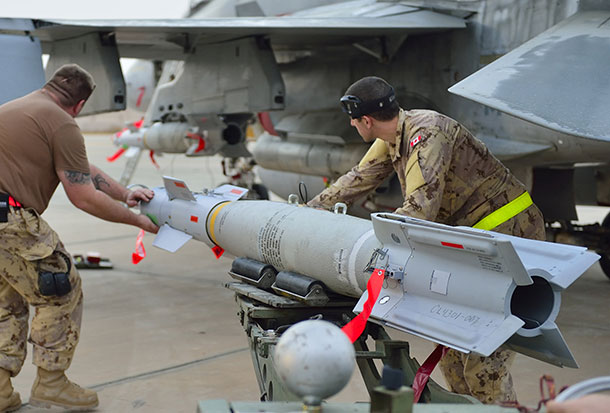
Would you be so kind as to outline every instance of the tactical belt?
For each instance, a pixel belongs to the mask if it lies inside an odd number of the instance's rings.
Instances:
[[[512,218],[529,207],[533,202],[528,192],[524,192],[524,193],[507,204],[486,216],[473,226],[473,228],[487,230],[491,230],[496,227]]]
[[[23,206],[11,196],[7,194],[0,192],[0,222],[7,222],[9,207],[10,206],[14,208],[22,208]]]
[[[8,206],[11,206],[17,208],[21,208],[24,206],[16,200],[11,196],[9,194],[1,193],[0,191],[0,208],[8,208]]]

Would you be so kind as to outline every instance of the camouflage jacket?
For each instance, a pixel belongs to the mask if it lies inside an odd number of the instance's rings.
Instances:
[[[453,225],[473,226],[480,220],[525,192],[525,187],[488,150],[484,144],[477,139],[463,126],[451,118],[430,110],[419,110],[405,111],[401,109],[398,118],[395,143],[390,143],[377,139],[357,166],[341,177],[332,185],[307,204],[311,206],[331,208],[337,201],[349,204],[373,190],[395,171],[400,182],[405,202],[394,212],[417,218]],[[541,215],[536,206],[527,209],[533,216],[528,218],[534,228],[526,233],[508,228],[493,230],[520,236],[543,239],[544,225]]]

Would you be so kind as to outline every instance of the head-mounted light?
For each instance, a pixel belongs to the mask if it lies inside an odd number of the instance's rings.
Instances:
[[[393,102],[395,101],[395,95],[393,87],[388,94],[382,98],[364,102],[356,96],[352,95],[345,95],[340,100],[342,106],[342,110],[349,115],[353,120],[369,114],[382,110]]]

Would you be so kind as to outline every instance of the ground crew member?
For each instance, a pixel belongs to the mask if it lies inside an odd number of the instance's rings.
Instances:
[[[392,172],[397,172],[405,202],[395,213],[450,225],[469,226],[532,239],[545,240],[545,232],[542,214],[532,202],[523,185],[466,128],[451,118],[430,110],[404,110],[399,107],[392,87],[379,77],[365,77],[349,87],[341,101],[343,108],[351,117],[351,125],[355,127],[365,142],[374,142],[358,165],[308,203],[312,207],[332,208],[336,202],[350,203],[377,188]],[[509,370],[515,356],[514,352],[501,348],[488,357],[468,355],[451,349],[441,361],[441,368],[451,390],[458,393],[472,395],[484,403],[490,403],[516,399]]]
[[[78,115],[95,87],[92,76],[77,65],[66,65],[61,67],[41,89],[0,106],[0,412],[16,410],[22,405],[19,394],[14,392],[9,378],[18,374],[25,360],[29,305],[34,308],[29,341],[33,344],[33,364],[38,365],[37,375],[31,391],[30,404],[43,407],[58,406],[82,410],[98,406],[96,391],[81,388],[67,379],[64,372],[70,365],[79,338],[82,309],[81,279],[59,237],[40,215],[47,207],[51,197],[60,182],[72,203],[80,209],[105,220],[130,224],[156,234],[158,228],[146,217],[132,212],[114,200],[134,206],[140,201],[150,201],[154,192],[144,189],[130,191],[88,162],[83,137],[73,117]]]

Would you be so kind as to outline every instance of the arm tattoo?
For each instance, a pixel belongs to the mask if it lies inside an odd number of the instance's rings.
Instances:
[[[102,185],[104,185],[109,188],[110,188],[110,184],[106,181],[102,175],[98,174],[92,179],[94,185],[96,189],[101,190],[102,190]]]
[[[90,182],[90,173],[84,173],[76,171],[65,170],[64,173],[66,178],[70,183],[75,184],[86,184]]]

